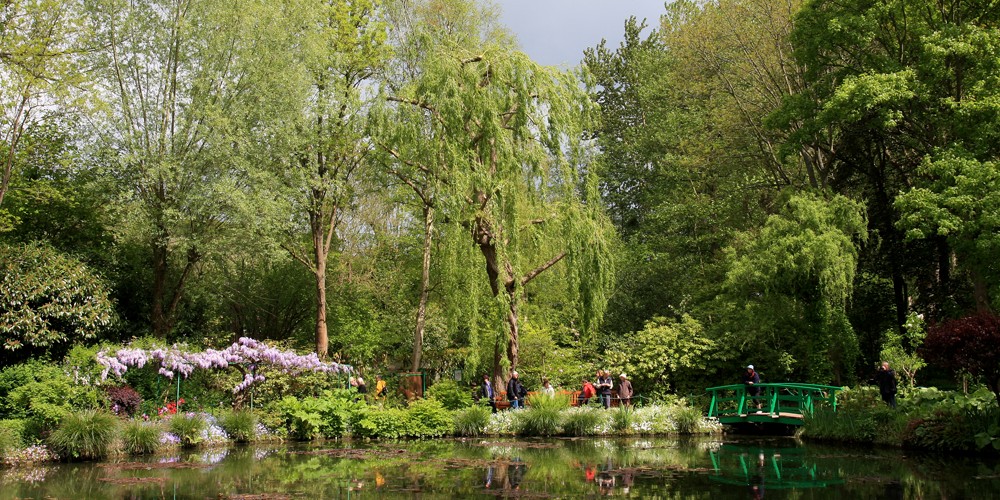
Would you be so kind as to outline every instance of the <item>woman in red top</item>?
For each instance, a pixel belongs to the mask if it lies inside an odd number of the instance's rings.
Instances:
[[[583,385],[582,391],[579,397],[579,404],[584,405],[588,403],[590,399],[596,395],[596,390],[595,388],[588,379],[584,378],[582,381]]]

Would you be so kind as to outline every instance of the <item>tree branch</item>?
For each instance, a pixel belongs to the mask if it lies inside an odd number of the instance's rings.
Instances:
[[[547,262],[526,274],[520,281],[520,285],[524,286],[540,274],[548,269],[557,263],[567,255],[565,251],[560,253]]]

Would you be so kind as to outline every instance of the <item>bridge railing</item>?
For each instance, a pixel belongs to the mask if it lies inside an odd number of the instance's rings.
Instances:
[[[736,384],[706,388],[712,395],[708,417],[742,416],[752,413],[767,413],[771,415],[785,415],[794,416],[812,413],[817,405],[828,405],[835,410],[837,405],[836,394],[843,388],[832,386],[797,383],[762,383],[751,386]],[[761,393],[755,396],[749,395],[747,391],[748,387],[757,388]]]

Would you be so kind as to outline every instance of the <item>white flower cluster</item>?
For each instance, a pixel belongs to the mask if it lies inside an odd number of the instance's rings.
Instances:
[[[264,376],[256,373],[257,367],[268,366],[289,373],[308,371],[331,373],[346,373],[353,370],[349,365],[321,361],[315,353],[301,355],[291,351],[276,349],[254,339],[242,337],[235,343],[223,350],[208,349],[202,352],[192,352],[184,350],[181,346],[148,350],[127,347],[117,350],[113,355],[104,350],[97,353],[97,361],[103,366],[102,379],[113,373],[120,378],[131,367],[141,368],[148,363],[160,363],[159,373],[171,379],[178,373],[186,379],[196,369],[223,369],[233,365],[242,365],[251,368],[242,381],[232,391],[238,393],[265,380]]]

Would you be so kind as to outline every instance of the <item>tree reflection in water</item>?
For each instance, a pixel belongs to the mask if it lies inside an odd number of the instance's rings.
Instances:
[[[19,498],[188,498],[287,498],[405,497],[438,498],[544,497],[555,498],[610,496],[641,498],[676,497],[703,499],[760,497],[861,498],[1000,498],[1000,466],[995,459],[909,456],[898,450],[863,450],[806,444],[791,439],[753,440],[726,437],[724,442],[717,439],[573,439],[525,440],[503,439],[415,441],[390,443],[339,442],[332,445],[239,447],[225,453],[208,450],[187,455],[174,462],[160,463],[155,456],[139,462],[58,464],[46,466],[44,474],[0,473],[0,500]]]

